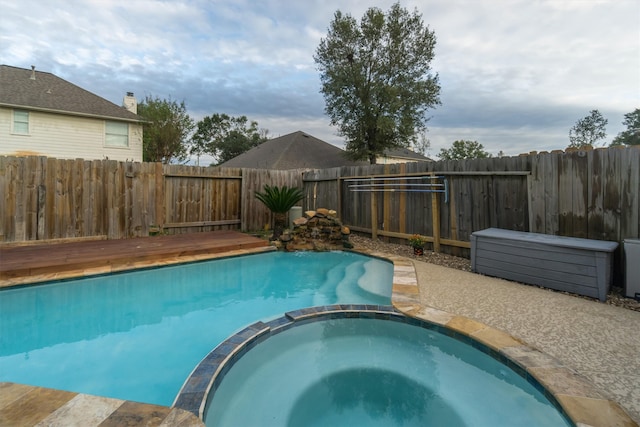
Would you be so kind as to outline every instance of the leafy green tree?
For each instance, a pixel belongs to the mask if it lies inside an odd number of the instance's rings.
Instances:
[[[429,151],[431,147],[431,141],[427,138],[425,133],[421,133],[418,138],[413,144],[410,148],[415,152],[420,154],[424,156],[428,156]]]
[[[245,152],[267,140],[268,131],[259,129],[257,121],[249,121],[246,116],[232,117],[226,114],[215,114],[205,117],[197,123],[195,132],[192,139],[191,153],[200,156],[203,154],[209,154],[215,157],[219,163],[223,163]]]
[[[466,140],[456,140],[449,149],[442,148],[437,156],[442,160],[460,160],[464,159],[487,158],[491,157],[491,154],[487,152],[481,144],[476,141]]]
[[[640,109],[635,109],[634,111],[624,115],[624,119],[622,123],[627,126],[626,130],[619,133],[614,139],[611,144],[611,146],[622,145],[640,145]]]
[[[437,75],[432,73],[430,64],[434,57],[435,34],[423,24],[422,17],[415,9],[412,14],[398,4],[393,4],[387,14],[374,6],[366,11],[359,24],[351,15],[336,11],[328,31],[327,37],[322,39],[313,57],[320,71],[321,91],[325,99],[325,110],[330,118],[330,123],[337,126],[339,134],[345,137],[347,154],[354,160],[369,160],[373,165],[378,155],[391,148],[407,147],[415,143],[420,132],[425,131],[428,118],[425,111],[440,104],[439,96],[440,88]]]
[[[592,110],[589,115],[577,121],[575,125],[569,130],[569,137],[570,143],[568,148],[581,148],[594,147],[598,141],[604,139],[606,136],[606,126],[608,122],[598,110]]]
[[[186,160],[188,156],[188,148],[187,139],[194,127],[194,122],[187,113],[184,101],[179,104],[175,101],[148,96],[137,107],[138,114],[148,122],[143,124],[143,160],[147,162],[161,162],[166,164],[174,162],[180,162]]]
[[[255,197],[263,203],[274,215],[274,232],[272,238],[274,240],[278,239],[282,233],[286,225],[286,216],[288,211],[297,203],[305,197],[300,189],[296,188],[292,188],[285,186],[280,187],[265,185],[263,192],[256,192]]]

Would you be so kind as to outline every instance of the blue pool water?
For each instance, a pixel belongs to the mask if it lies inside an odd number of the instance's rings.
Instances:
[[[170,405],[190,372],[209,351],[234,332],[258,320],[276,317],[287,311],[311,306],[341,303],[389,304],[393,271],[392,263],[348,252],[298,253],[272,252],[261,254],[131,272],[0,291],[0,380],[35,385],[155,404]]]
[[[380,427],[395,426],[443,426],[452,427],[473,426],[566,427],[571,425],[539,391],[514,371],[474,347],[430,329],[396,321],[367,318],[343,318],[317,321],[296,326],[268,338],[247,352],[231,367],[214,393],[210,395],[205,414],[205,424],[213,426],[323,426],[340,425]]]

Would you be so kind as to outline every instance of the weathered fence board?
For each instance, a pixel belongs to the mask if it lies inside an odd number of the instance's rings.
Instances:
[[[624,152],[620,152],[621,161],[619,166],[621,183],[620,190],[621,203],[620,208],[622,213],[621,217],[620,236],[623,239],[636,237],[640,236],[640,155],[631,156],[624,155]]]
[[[637,238],[640,228],[640,148],[625,147],[582,151],[543,153],[506,158],[416,163],[406,165],[346,167],[325,175],[323,170],[305,173],[304,181],[307,203],[311,203],[309,195],[314,194],[313,204],[317,206],[321,196],[332,207],[330,195],[339,194],[338,210],[343,221],[357,231],[362,231],[385,237],[405,237],[415,232],[432,237],[439,235],[441,243],[451,246],[444,251],[465,255],[459,248],[468,248],[471,232],[492,227],[521,231],[621,242],[625,238]],[[372,210],[372,195],[368,192],[352,192],[347,181],[355,177],[411,176],[418,173],[443,175],[447,178],[449,186],[449,201],[439,198],[438,215],[434,216],[434,207],[428,194],[412,193],[379,193],[374,199],[377,205]],[[320,188],[329,195],[317,196],[314,192]],[[439,223],[439,230],[433,231],[433,223]]]
[[[0,214],[0,241],[7,242],[78,238],[101,236],[114,239],[149,235],[150,229],[159,227],[170,233],[232,228],[240,228],[240,169],[194,168],[186,166],[169,166],[156,163],[138,163],[103,160],[63,160],[41,157],[0,157],[0,195],[2,199],[2,210]],[[172,219],[177,216],[180,223],[166,223],[167,218]]]
[[[197,231],[208,231],[222,229],[238,229],[241,223],[240,210],[239,190],[242,178],[240,168],[217,168],[195,167],[180,165],[165,165],[163,173],[164,179],[160,186],[163,190],[164,195],[163,199],[162,216],[165,220],[162,224],[165,229],[170,229],[172,233],[185,233]]]
[[[590,150],[580,152],[541,154],[533,157],[529,207],[531,212],[530,231],[543,233],[621,242],[626,236],[633,237],[638,236],[638,200],[640,196],[638,185],[640,174],[640,149],[633,147]],[[559,218],[557,225],[553,220],[554,216]],[[554,181],[559,184],[553,186]],[[559,166],[553,167],[556,162]]]

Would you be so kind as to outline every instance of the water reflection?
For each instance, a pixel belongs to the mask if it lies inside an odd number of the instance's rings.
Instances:
[[[221,316],[229,316],[228,309],[238,304],[270,305],[270,309],[258,313],[253,307],[254,315],[246,315],[231,330],[255,320],[293,309],[311,305],[312,298],[321,291],[327,303],[338,303],[334,283],[322,288],[329,268],[343,274],[348,265],[367,262],[368,258],[341,254],[325,253],[300,259],[281,253],[270,253],[214,261],[116,274],[0,291],[0,356],[4,356],[31,351],[62,343],[71,343],[98,338],[106,334],[128,332],[139,326],[159,325],[168,318],[181,318],[192,313],[207,311],[219,311]],[[363,299],[343,302],[380,303],[376,300]],[[294,298],[303,299],[295,304],[283,302]]]
[[[352,321],[332,320],[322,322],[321,339],[316,343],[315,364],[321,379],[305,390],[296,401],[288,421],[288,426],[298,426],[331,424],[333,416],[341,420],[349,419],[356,423],[368,421],[364,424],[408,426],[424,425],[425,420],[446,420],[447,426],[463,426],[464,422],[439,394],[433,391],[439,389],[438,363],[434,360],[433,347],[428,343],[429,333],[394,322],[368,319],[349,319]],[[407,355],[420,354],[420,361],[407,359]],[[427,373],[428,381],[418,382],[412,378],[424,378]]]
[[[290,427],[317,425],[327,425],[328,418],[338,417],[344,420],[350,420],[360,425],[368,425],[372,422],[382,425],[389,423],[396,426],[413,426],[429,424],[428,420],[446,420],[446,426],[464,426],[465,424],[455,411],[439,396],[432,390],[405,376],[386,370],[370,368],[360,368],[335,373],[330,375],[306,390],[296,401],[287,423]]]

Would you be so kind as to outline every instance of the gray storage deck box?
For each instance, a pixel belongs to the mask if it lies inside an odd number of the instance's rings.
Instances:
[[[472,270],[479,273],[525,283],[597,298],[601,301],[605,301],[611,284],[613,252],[618,246],[617,242],[602,241],[507,230],[494,228],[490,228],[472,233],[471,238],[471,252]]]
[[[623,241],[623,245],[625,264],[625,296],[639,300],[640,300],[640,239],[626,239]]]

